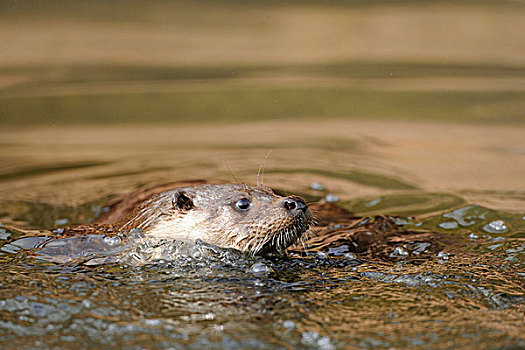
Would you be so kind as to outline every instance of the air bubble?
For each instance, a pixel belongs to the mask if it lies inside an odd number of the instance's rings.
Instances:
[[[333,194],[327,194],[325,198],[326,201],[329,202],[335,202],[339,201],[339,197]]]
[[[120,237],[116,236],[111,237],[107,236],[105,237],[104,237],[103,241],[110,246],[114,246],[120,244],[121,240]]]
[[[321,191],[325,190],[325,186],[318,182],[313,182],[310,186],[310,188],[317,191]]]
[[[484,226],[483,225],[483,230],[490,233],[504,233],[508,231],[508,228],[504,221],[500,220],[495,220]]]
[[[437,254],[437,258],[439,258],[443,260],[448,260],[449,258],[449,254],[445,252],[442,251]]]
[[[450,221],[448,222],[443,222],[438,225],[440,227],[444,229],[454,229],[458,228],[458,226],[457,222]]]
[[[262,262],[257,262],[250,267],[249,272],[251,272],[255,274],[264,274],[273,272],[273,269],[269,266]]]
[[[396,247],[392,253],[391,252],[390,257],[404,257],[409,256],[409,252],[405,249],[401,247]]]

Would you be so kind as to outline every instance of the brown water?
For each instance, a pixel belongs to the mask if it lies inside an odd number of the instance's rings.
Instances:
[[[311,2],[288,6],[274,4],[155,2],[148,4],[116,2],[83,3],[1,4],[0,21],[0,236],[0,346],[4,348],[244,348],[365,349],[371,348],[454,349],[525,349],[525,45],[525,9],[519,2],[427,3],[350,2],[324,5]],[[282,260],[246,259],[225,253],[203,259],[190,257],[139,267],[109,264],[92,267],[57,265],[23,259],[8,242],[20,234],[16,231],[50,229],[93,220],[106,202],[132,191],[176,180],[215,179],[256,183],[259,166],[264,165],[264,183],[285,193],[299,194],[312,201],[336,194],[339,204],[359,215],[398,214],[398,223],[410,230],[438,232],[461,244],[442,245],[440,254],[421,260],[414,245],[398,246],[396,262],[362,261],[336,253]],[[310,188],[317,181],[325,190]]]

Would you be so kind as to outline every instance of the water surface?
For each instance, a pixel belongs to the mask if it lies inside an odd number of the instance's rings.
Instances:
[[[212,5],[206,2],[92,2],[0,4],[0,265],[0,346],[7,348],[116,348],[393,349],[516,349],[525,347],[525,136],[525,90],[525,9],[519,2],[363,2],[259,4],[225,1]],[[337,197],[337,203],[358,215],[388,214],[405,230],[436,233],[443,239],[432,243],[439,248],[435,254],[426,254],[424,243],[404,241],[386,252],[388,259],[348,254],[344,247],[322,254],[276,259],[249,258],[230,252],[187,256],[143,266],[54,264],[27,258],[11,241],[26,231],[59,229],[72,224],[92,222],[109,201],[136,190],[176,180],[213,179],[235,182],[264,183],[283,194],[299,194],[312,202]]]
[[[341,205],[359,214],[402,214],[398,222],[410,230],[441,232],[462,245],[442,245],[440,255],[422,259],[417,256],[420,247],[409,243],[396,248],[409,253],[391,261],[358,261],[338,253],[273,261],[223,256],[185,259],[136,267],[109,264],[89,267],[53,264],[20,258],[13,246],[3,245],[1,296],[3,343],[24,348],[80,345],[85,348],[115,347],[196,348],[433,348],[470,347],[480,343],[484,348],[525,347],[523,335],[525,231],[524,193],[520,188],[524,153],[501,151],[523,147],[521,127],[469,126],[433,123],[332,121],[328,122],[270,122],[229,126],[42,128],[4,133],[6,167],[0,182],[3,243],[19,234],[11,229],[49,229],[92,220],[108,200],[137,189],[178,179],[207,178],[256,183],[259,165],[265,164],[264,182],[283,193],[298,193],[313,201],[330,194],[338,195]],[[325,185],[323,192],[309,188],[314,181]]]

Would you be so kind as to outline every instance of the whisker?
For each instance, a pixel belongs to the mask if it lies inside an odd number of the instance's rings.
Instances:
[[[266,161],[271,153],[272,151],[272,149],[270,149],[267,153],[263,162],[259,167],[257,174],[257,187],[263,187],[264,185],[264,170],[266,162]],[[261,180],[259,183],[259,178],[261,174]],[[261,172],[262,170],[262,174]]]
[[[230,173],[230,174],[233,178],[236,184],[238,184],[239,183],[233,172],[230,167],[227,160],[225,159],[224,161],[228,170]]]

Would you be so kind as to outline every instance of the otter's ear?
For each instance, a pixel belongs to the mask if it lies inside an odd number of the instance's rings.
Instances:
[[[193,208],[194,206],[193,201],[184,191],[180,190],[175,193],[173,198],[172,200],[172,204],[175,209],[182,210],[189,210]]]

